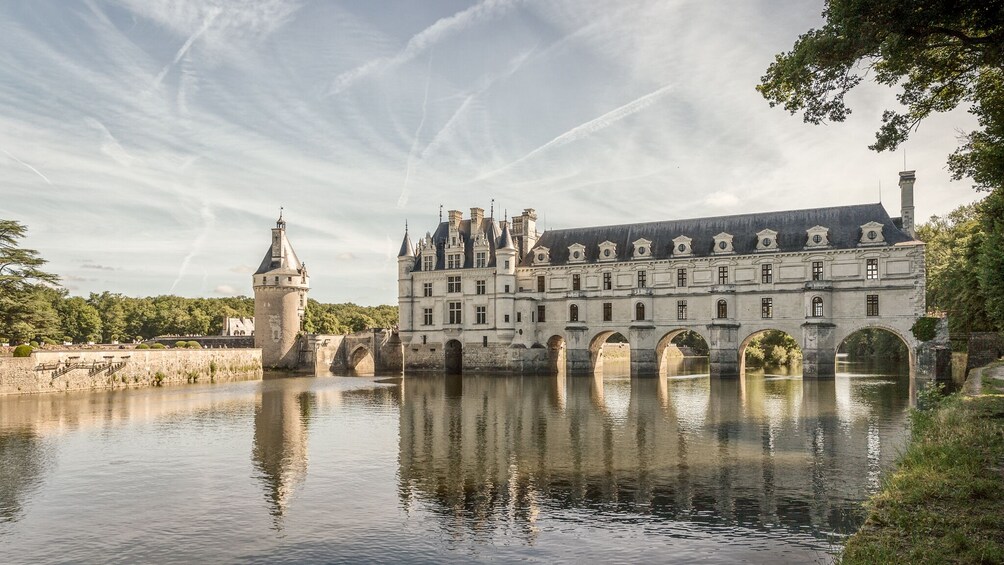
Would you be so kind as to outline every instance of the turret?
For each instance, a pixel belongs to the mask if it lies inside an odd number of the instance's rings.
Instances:
[[[252,283],[255,299],[255,347],[262,349],[262,362],[265,367],[294,368],[298,361],[297,339],[302,327],[309,288],[309,277],[305,265],[298,259],[286,236],[286,224],[281,214],[272,231],[271,244],[253,278]]]
[[[412,311],[413,295],[412,290],[413,286],[411,274],[417,264],[413,246],[409,236],[408,227],[406,221],[404,237],[398,254],[399,292],[399,328],[403,330],[412,330]]]
[[[915,226],[914,195],[915,170],[901,171],[899,174],[900,179],[899,184],[901,191],[901,222],[903,231],[912,237],[916,239]]]

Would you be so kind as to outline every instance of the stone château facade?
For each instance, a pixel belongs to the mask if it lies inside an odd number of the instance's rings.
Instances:
[[[301,332],[309,288],[309,278],[306,267],[297,257],[286,236],[286,224],[281,215],[272,231],[271,244],[260,265],[251,278],[255,298],[254,337],[255,348],[262,348],[262,364],[266,367],[296,368],[298,363],[298,336]]]
[[[872,204],[623,225],[553,230],[537,234],[535,210],[527,209],[511,221],[499,221],[475,207],[467,220],[457,210],[413,245],[407,230],[398,256],[400,327],[406,371],[491,371],[540,374],[564,367],[568,374],[588,374],[602,367],[602,344],[618,333],[630,343],[631,375],[657,375],[663,353],[672,339],[689,329],[701,335],[709,345],[711,375],[730,378],[741,374],[743,351],[751,338],[768,329],[785,331],[801,343],[804,377],[833,377],[837,348],[851,333],[874,326],[894,332],[909,346],[913,365],[919,345],[909,330],[917,318],[925,314],[925,268],[923,243],[915,239],[913,201],[914,171],[900,172],[901,218],[891,218],[881,204]]]

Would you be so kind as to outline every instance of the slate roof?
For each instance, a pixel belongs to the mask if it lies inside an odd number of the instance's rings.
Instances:
[[[550,265],[562,265],[568,262],[570,245],[579,243],[585,246],[585,263],[596,263],[599,255],[598,244],[608,240],[616,244],[616,261],[632,260],[634,240],[645,239],[652,241],[651,250],[653,260],[672,258],[673,239],[682,235],[692,238],[692,257],[713,256],[714,236],[723,232],[733,235],[734,255],[756,253],[757,233],[766,228],[777,232],[778,251],[785,252],[805,250],[808,229],[818,225],[828,228],[829,249],[857,249],[861,234],[860,226],[873,221],[883,224],[882,232],[888,245],[911,241],[911,237],[897,226],[881,204],[870,204],[677,220],[607,226],[576,228],[546,231],[536,243],[533,249],[547,247],[550,253]],[[522,259],[521,266],[532,266],[533,250]]]
[[[286,252],[282,260],[274,262],[272,260],[271,246],[267,249],[260,265],[254,274],[256,275],[268,273],[273,271],[286,272],[300,272],[302,269],[302,264],[296,255],[287,239],[285,242]]]
[[[495,254],[502,232],[500,226],[501,222],[491,217],[485,217],[482,222],[489,245],[489,254],[487,268],[496,266]],[[449,237],[449,222],[441,222],[431,236],[437,252],[436,266],[437,270],[446,268],[445,247]],[[464,242],[464,268],[470,268],[474,266],[474,238],[471,233],[471,221],[469,219],[460,221],[459,232]],[[416,267],[420,259],[416,256]]]
[[[414,257],[413,246],[409,235],[406,230],[402,244],[397,257]]]

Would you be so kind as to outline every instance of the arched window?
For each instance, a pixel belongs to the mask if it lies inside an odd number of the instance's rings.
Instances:
[[[642,303],[636,303],[636,320],[640,321],[645,320],[645,305]]]
[[[722,299],[717,302],[717,318],[723,319],[728,317],[728,308],[726,300]]]
[[[811,304],[812,307],[811,312],[812,317],[823,317],[823,302],[822,298],[817,296],[812,299]]]
[[[569,305],[569,322],[577,322],[579,319],[579,307],[575,304]]]

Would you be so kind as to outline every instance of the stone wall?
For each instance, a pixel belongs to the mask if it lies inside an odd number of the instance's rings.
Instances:
[[[219,382],[262,379],[261,349],[161,350],[132,350],[110,349],[81,351],[70,350],[56,351],[37,351],[27,358],[0,358],[0,395],[149,386],[194,382]]]
[[[995,332],[974,332],[969,335],[967,351],[968,355],[968,359],[967,364],[969,369],[984,366],[1004,356],[1004,334]]]

